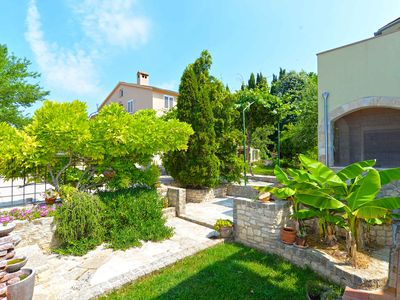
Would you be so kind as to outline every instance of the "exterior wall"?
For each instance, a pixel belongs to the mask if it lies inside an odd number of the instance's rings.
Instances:
[[[400,51],[400,30],[392,33],[376,37],[318,54],[318,72],[319,116],[318,121],[319,157],[321,161],[326,162],[325,155],[324,106],[322,95],[323,91],[329,91],[328,104],[328,119],[330,127],[328,148],[330,155],[329,165],[333,164],[332,129],[332,123],[341,116],[364,107],[385,107],[400,108],[400,71],[400,61],[397,56]]]
[[[158,115],[161,115],[169,109],[166,109],[165,107],[164,96],[166,95],[171,96],[174,98],[173,103],[173,107],[176,106],[177,102],[177,95],[170,93],[162,93],[153,91],[153,106],[152,108],[156,110]]]
[[[246,198],[255,200],[258,199],[259,193],[259,191],[255,189],[251,186],[244,186],[236,184],[230,184],[229,186],[228,184],[227,194],[230,196]]]
[[[141,109],[153,109],[152,102],[152,90],[150,89],[140,88],[121,84],[112,94],[106,104],[109,104],[113,102],[117,103],[122,104],[125,110],[127,110],[128,106],[127,102],[132,99],[134,100],[134,112],[135,112]],[[120,98],[120,90],[122,87],[124,90],[124,95]]]
[[[382,267],[378,268],[372,272],[367,270],[357,269],[347,267],[340,262],[338,263],[327,255],[315,249],[300,249],[291,245],[285,245],[280,240],[280,229],[289,222],[290,208],[287,201],[280,201],[265,203],[241,199],[234,199],[233,211],[234,235],[236,241],[259,250],[279,255],[299,266],[304,267],[309,267],[322,276],[340,285],[347,285],[353,288],[371,289],[372,290],[385,287],[388,277],[388,270]]]

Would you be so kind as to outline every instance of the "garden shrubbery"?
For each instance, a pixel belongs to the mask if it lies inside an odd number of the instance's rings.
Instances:
[[[140,240],[149,241],[147,240],[156,241],[162,240],[172,236],[173,230],[165,225],[165,219],[162,213],[163,205],[163,201],[157,194],[156,190],[143,187],[138,187],[121,190],[114,192],[100,192],[99,195],[106,207],[105,216],[105,224],[107,228],[107,239],[111,247],[115,249],[126,249],[130,247],[141,245]]]
[[[83,255],[89,250],[100,244],[104,240],[105,234],[105,228],[103,224],[104,216],[104,205],[98,196],[76,191],[71,191],[64,199],[63,204],[57,210],[55,216],[55,222],[57,225],[55,234],[60,243],[60,247],[55,251],[61,254]]]
[[[135,187],[116,191],[100,192],[96,195],[75,191],[69,192],[64,200],[62,206],[57,210],[55,221],[57,225],[56,232],[57,237],[60,241],[60,247],[55,251],[61,254],[82,255],[103,242],[107,242],[112,249],[125,249],[135,246],[140,246],[142,241],[157,241],[172,237],[173,229],[165,225],[166,221],[162,214],[163,200],[158,195],[156,190],[145,187]]]

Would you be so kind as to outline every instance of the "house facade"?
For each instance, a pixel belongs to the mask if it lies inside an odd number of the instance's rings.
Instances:
[[[400,61],[399,57],[400,49],[400,18],[382,27],[376,32],[374,37],[317,54],[318,62],[318,87],[319,99],[318,138],[319,160],[333,167],[341,167],[353,162],[369,159],[377,159],[376,167],[400,167]]]
[[[133,113],[143,109],[154,109],[159,116],[163,114],[176,105],[178,93],[177,92],[160,88],[149,85],[149,75],[148,73],[137,71],[137,82],[135,83],[119,82],[116,86],[106,98],[100,106],[99,110],[106,105],[113,103],[117,103],[124,107],[129,113]]]

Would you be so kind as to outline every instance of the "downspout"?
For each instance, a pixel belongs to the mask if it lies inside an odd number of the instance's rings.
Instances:
[[[328,102],[329,92],[325,91],[322,94],[324,101],[324,116],[325,136],[325,162],[328,167],[330,163],[329,156],[329,128],[328,109]]]

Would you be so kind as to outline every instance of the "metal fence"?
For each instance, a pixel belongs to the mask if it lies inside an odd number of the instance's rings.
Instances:
[[[3,208],[17,206],[30,204],[44,201],[43,193],[44,193],[46,189],[52,187],[52,186],[45,182],[28,182],[27,177],[19,179],[6,181],[0,176],[0,208]]]

